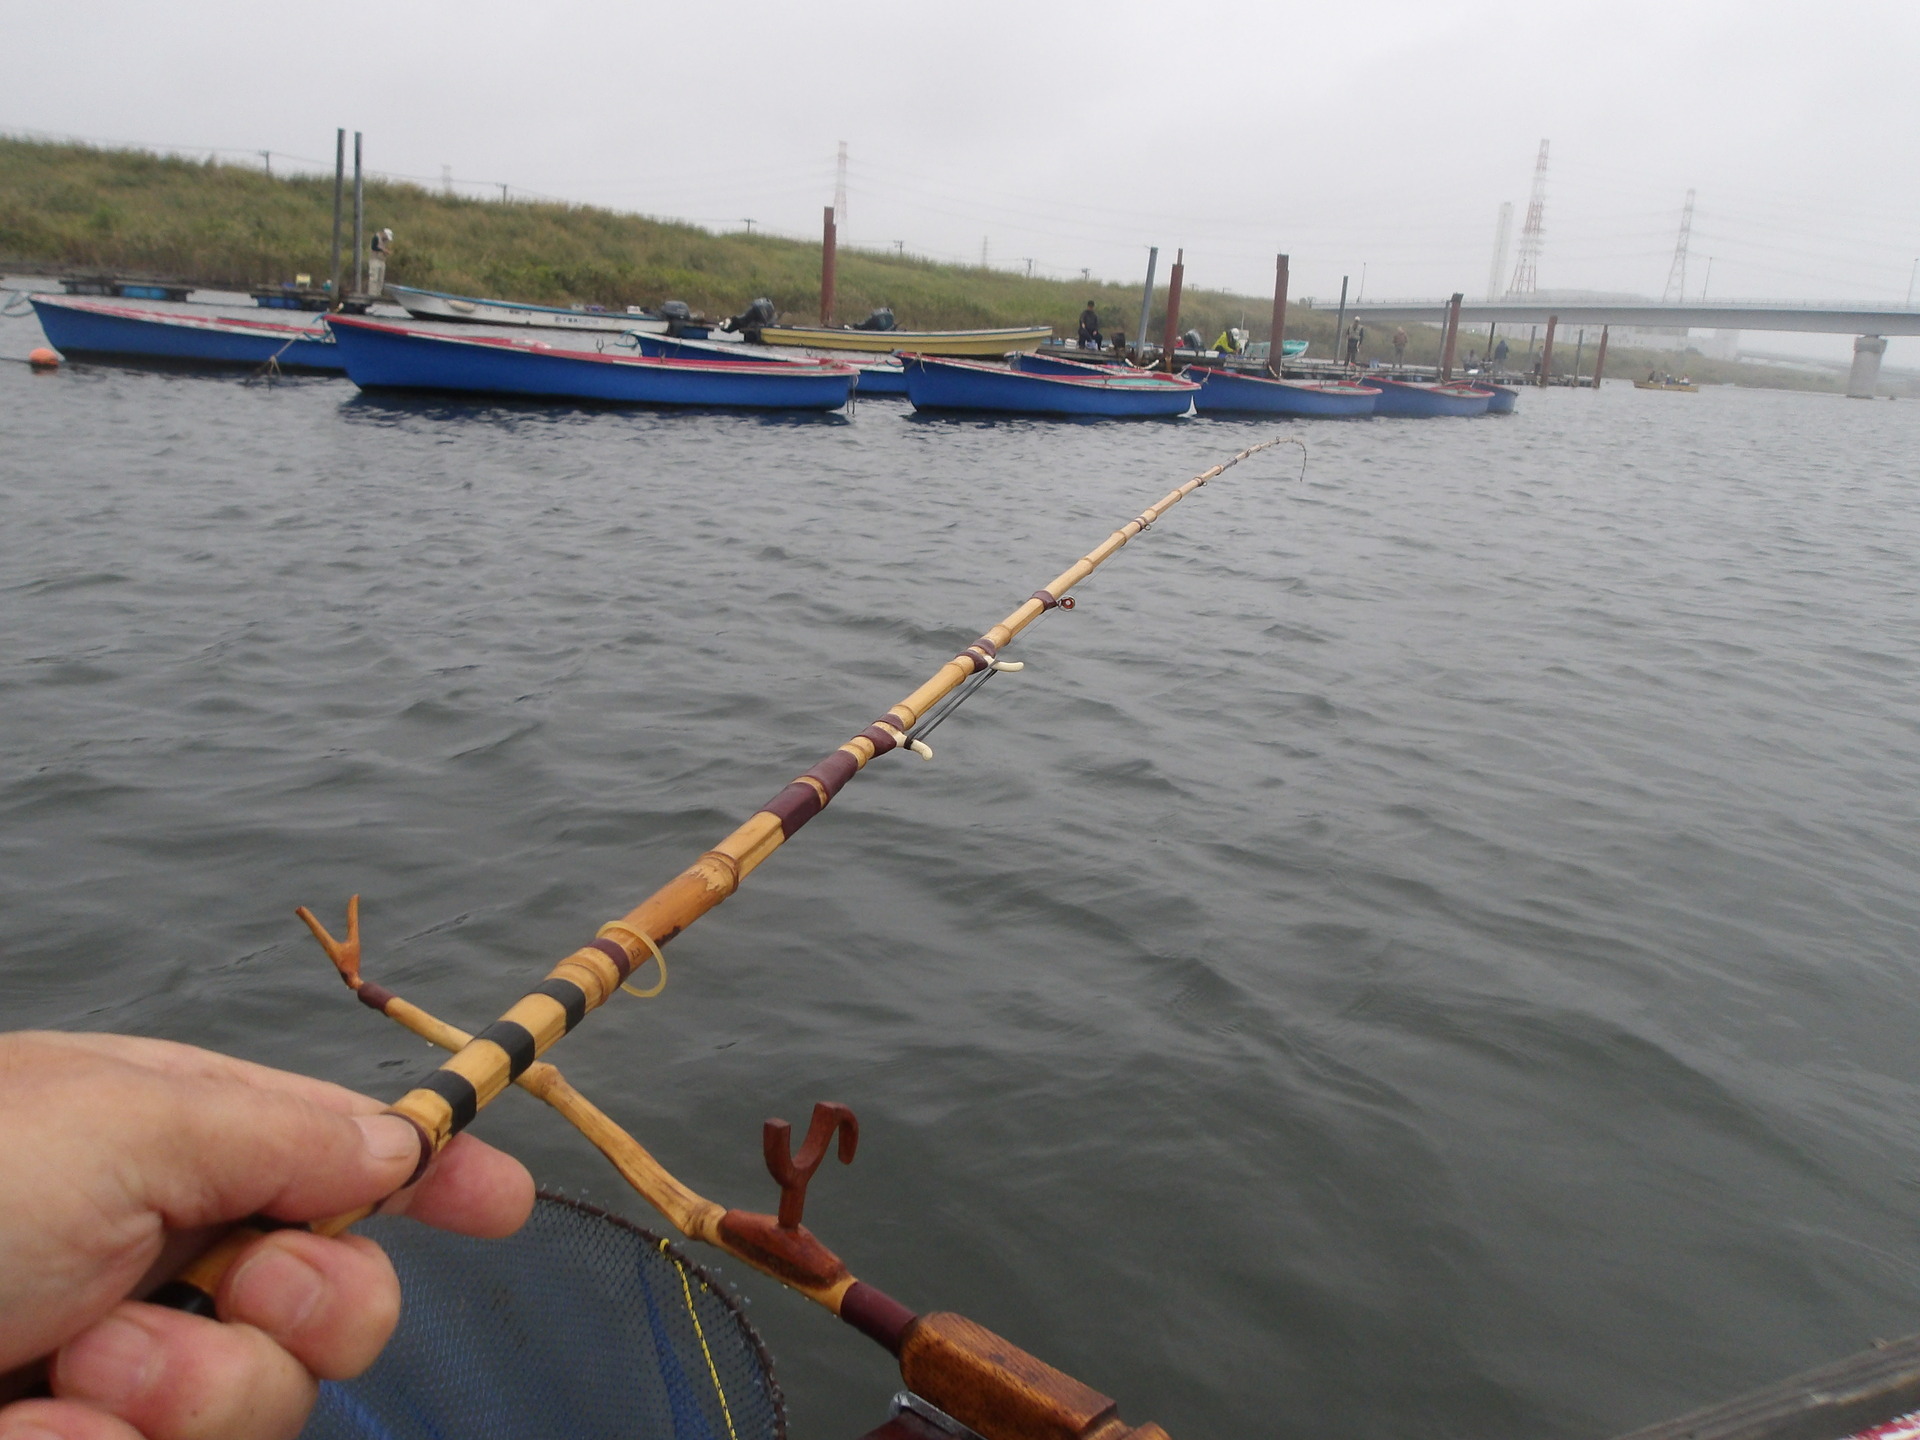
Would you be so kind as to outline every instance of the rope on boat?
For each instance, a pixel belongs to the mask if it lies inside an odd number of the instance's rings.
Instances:
[[[296,335],[291,337],[250,375],[245,383],[250,385],[263,377],[270,386],[275,378],[284,378],[279,362],[280,358],[293,344],[302,339],[315,338],[310,336]]]
[[[0,316],[19,318],[31,313],[31,296],[34,292],[19,289],[12,287],[0,287],[9,297],[0,307]]]

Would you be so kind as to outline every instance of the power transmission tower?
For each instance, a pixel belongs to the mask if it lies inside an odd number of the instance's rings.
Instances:
[[[1516,296],[1529,295],[1537,290],[1537,263],[1542,249],[1544,229],[1544,209],[1549,151],[1549,141],[1543,137],[1538,153],[1528,208],[1521,235],[1517,262],[1507,294]]]
[[[847,142],[841,140],[838,146],[836,187],[834,201],[835,225],[837,231],[845,228],[847,221],[847,171],[848,149]]]
[[[1686,195],[1673,259],[1663,295],[1663,301],[1685,301],[1687,260],[1696,191],[1689,189]]]
[[[1487,300],[1499,299],[1501,281],[1505,271],[1510,248],[1513,213],[1512,202],[1502,202],[1499,211],[1494,250],[1487,291]]]

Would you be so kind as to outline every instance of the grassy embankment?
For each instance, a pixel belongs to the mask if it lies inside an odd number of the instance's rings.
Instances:
[[[101,269],[177,277],[236,288],[329,272],[332,179],[269,177],[259,170],[124,151],[0,138],[0,267]],[[379,182],[366,189],[367,224],[397,231],[391,281],[426,288],[550,303],[649,304],[672,298],[712,315],[734,314],[756,295],[768,295],[794,323],[813,323],[819,315],[818,244],[707,229],[594,208],[541,202],[475,200],[439,194],[414,185]],[[1133,330],[1140,294],[1135,284],[1032,279],[1006,271],[843,248],[838,266],[836,319],[857,319],[877,305],[890,305],[906,328],[934,328],[1046,323],[1070,335],[1084,301],[1095,299],[1106,326]],[[1839,378],[1615,347],[1608,368],[1617,377],[1682,367],[1697,381],[1837,390]],[[1247,322],[1256,340],[1266,337],[1270,300],[1188,286],[1182,293],[1181,322],[1210,338],[1226,325]],[[1293,305],[1287,333],[1312,340],[1316,356],[1331,353],[1334,315]],[[1410,326],[1409,360],[1430,362],[1438,357],[1438,327]],[[1388,355],[1392,326],[1374,326],[1362,354]],[[1573,336],[1556,342],[1556,373],[1571,369]],[[1152,334],[1164,328],[1165,285],[1156,296]],[[1525,337],[1510,337],[1513,369],[1523,367]],[[1463,353],[1485,337],[1463,336]]]

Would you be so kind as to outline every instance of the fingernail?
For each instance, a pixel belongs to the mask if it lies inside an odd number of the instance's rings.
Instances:
[[[368,1155],[379,1161],[388,1162],[402,1159],[417,1160],[420,1153],[419,1133],[410,1122],[396,1115],[381,1114],[354,1117],[361,1130]]]
[[[127,1405],[146,1391],[153,1381],[162,1356],[159,1345],[143,1326],[120,1316],[110,1316],[62,1348],[56,1360],[53,1377],[55,1391],[60,1397],[86,1400],[111,1409]]]
[[[223,1316],[254,1325],[280,1341],[288,1340],[303,1326],[320,1302],[326,1286],[323,1277],[311,1265],[284,1250],[268,1244],[243,1262],[225,1288]]]
[[[10,1425],[0,1424],[0,1440],[68,1440],[65,1436],[39,1425],[28,1422],[22,1424]]]

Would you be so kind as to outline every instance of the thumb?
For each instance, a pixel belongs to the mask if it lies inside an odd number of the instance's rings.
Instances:
[[[375,1202],[406,1184],[418,1164],[422,1142],[408,1121],[378,1113],[378,1103],[328,1085],[253,1067],[208,1065],[181,1046],[160,1052],[112,1047],[92,1038],[9,1036],[0,1043],[0,1151],[28,1162],[0,1167],[0,1361],[0,1370],[49,1350],[127,1295],[160,1254],[167,1232],[224,1224],[259,1212],[292,1222],[319,1218]]]
[[[261,1089],[225,1077],[170,1077],[156,1084],[149,1075],[146,1087],[123,1097],[113,1122],[90,1139],[90,1144],[111,1143],[119,1153],[118,1173],[129,1212],[150,1212],[169,1230],[222,1223],[259,1213],[290,1221],[313,1220],[378,1201],[405,1185],[420,1166],[427,1142],[414,1125],[398,1116],[381,1113],[345,1113],[293,1089]]]

